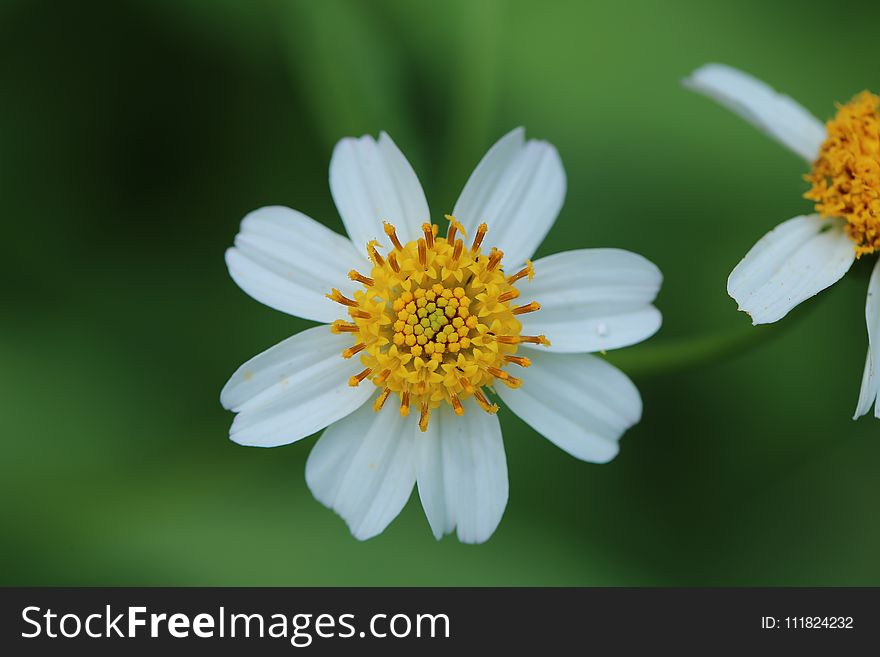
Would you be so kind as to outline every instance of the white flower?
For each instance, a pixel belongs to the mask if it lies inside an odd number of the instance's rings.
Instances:
[[[471,175],[455,207],[445,238],[430,222],[428,206],[415,172],[387,134],[340,140],[330,162],[330,188],[350,241],[291,208],[265,207],[246,216],[226,258],[231,276],[246,293],[275,309],[324,324],[297,334],[248,361],[232,376],[220,395],[223,406],[236,412],[229,437],[242,445],[270,447],[294,442],[326,428],[306,462],[306,480],[315,497],[343,517],[356,538],[366,539],[381,533],[403,508],[415,484],[435,537],[457,530],[461,542],[483,542],[495,531],[508,501],[508,477],[497,406],[485,394],[494,388],[508,407],[560,448],[585,461],[604,463],[616,456],[621,434],[640,419],[642,407],[637,389],[624,374],[593,353],[645,340],[660,327],[661,315],[651,304],[662,282],[658,268],[640,256],[617,249],[574,250],[528,261],[554,222],[565,198],[566,178],[556,149],[545,141],[525,141],[523,129],[515,129],[494,145]],[[486,252],[483,240],[499,246]]]
[[[750,315],[755,325],[778,321],[797,305],[833,284],[847,272],[856,258],[880,250],[880,98],[865,91],[839,108],[836,116],[825,125],[792,99],[778,93],[762,82],[738,70],[718,64],[709,64],[697,70],[685,82],[685,86],[716,100],[759,128],[808,162],[813,167],[805,179],[812,184],[805,197],[815,202],[817,213],[793,218],[783,222],[759,240],[730,274],[726,288],[742,310]],[[865,312],[869,343],[860,394],[854,419],[866,414],[875,405],[875,416],[880,417],[880,406],[877,402],[880,384],[874,353],[880,348],[880,264],[878,260],[871,275]]]

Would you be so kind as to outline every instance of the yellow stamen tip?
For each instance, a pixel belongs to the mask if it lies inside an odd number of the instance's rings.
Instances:
[[[505,358],[506,361],[513,363],[521,367],[527,367],[531,366],[531,361],[528,357],[510,355],[506,355]]]
[[[383,407],[385,403],[391,392],[390,388],[385,388],[381,394],[377,398],[374,403],[372,407],[373,411],[378,413]]]
[[[419,425],[420,431],[424,433],[427,429],[429,424],[430,416],[430,409],[427,401],[422,402],[419,421]]]
[[[478,252],[485,236],[488,230],[488,227],[486,223],[481,223],[478,228],[472,244],[471,250],[474,252]]]
[[[383,227],[386,234],[390,239],[394,247],[398,250],[402,250],[403,246],[400,242],[398,237],[394,226],[388,222],[383,222]]]
[[[369,257],[374,264],[381,267],[384,263],[384,259],[382,257],[378,252],[377,247],[381,246],[378,240],[373,239],[368,242],[367,247],[367,252]]]
[[[541,307],[539,303],[535,302],[531,302],[531,303],[516,307],[517,308],[512,309],[512,313],[515,315],[523,314],[538,311]]]
[[[349,359],[361,351],[366,347],[365,343],[359,343],[345,350],[342,353],[343,358]]]
[[[451,241],[456,232],[461,233],[461,236],[466,239],[467,237],[466,232],[460,222],[453,216],[449,214],[446,214],[445,217],[449,223],[450,234],[447,239]]]
[[[349,323],[342,320],[336,320],[331,324],[330,328],[332,333],[336,334],[349,333],[353,333],[358,332],[358,328],[356,324]]]

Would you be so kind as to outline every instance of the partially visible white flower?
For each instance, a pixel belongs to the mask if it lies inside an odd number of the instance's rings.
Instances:
[[[791,309],[841,279],[856,258],[880,250],[880,98],[865,91],[839,108],[836,116],[825,125],[795,101],[745,73],[723,65],[711,64],[701,67],[683,82],[686,87],[712,98],[746,119],[808,162],[812,168],[806,179],[812,184],[805,197],[816,202],[816,213],[786,220],[759,240],[730,274],[726,290],[751,317],[754,324],[772,323],[784,317]],[[880,349],[880,261],[873,266],[865,312],[869,339],[869,345],[855,419],[875,408],[875,416],[880,417],[880,379],[875,362]]]
[[[326,428],[306,462],[306,481],[317,499],[341,515],[359,540],[378,535],[403,508],[415,485],[435,537],[456,531],[461,542],[484,542],[498,526],[509,496],[506,461],[493,390],[517,414],[555,444],[581,460],[604,463],[616,456],[621,434],[640,419],[642,406],[638,390],[624,374],[593,353],[644,341],[660,327],[661,315],[651,304],[661,286],[661,272],[643,257],[617,249],[579,249],[529,261],[555,220],[565,198],[566,178],[556,149],[546,142],[525,140],[522,128],[511,131],[490,149],[468,181],[442,234],[430,220],[429,210],[415,173],[389,136],[345,138],[336,145],[330,165],[330,189],[351,241],[296,211],[281,207],[265,207],[246,216],[226,258],[231,276],[246,293],[277,310],[326,324],[297,334],[243,364],[220,393],[223,406],[237,412],[229,436],[239,444],[268,447],[291,443]],[[487,251],[484,239],[498,246]]]

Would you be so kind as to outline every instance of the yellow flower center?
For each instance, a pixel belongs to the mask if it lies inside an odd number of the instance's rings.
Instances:
[[[837,115],[827,123],[827,135],[811,173],[805,177],[813,186],[804,196],[815,202],[817,211],[824,217],[839,217],[845,219],[847,233],[855,243],[857,256],[872,253],[880,248],[880,97],[865,91],[845,105],[839,105]]]
[[[393,392],[399,398],[401,415],[408,415],[413,405],[420,410],[419,427],[426,431],[431,410],[447,402],[458,416],[464,414],[463,399],[472,396],[487,413],[496,413],[498,406],[490,402],[483,389],[492,386],[496,379],[515,389],[522,381],[505,370],[508,365],[530,366],[529,358],[515,355],[520,343],[550,345],[545,336],[520,336],[521,325],[516,316],[540,309],[538,302],[512,306],[519,293],[513,284],[525,277],[532,278],[534,274],[531,263],[515,274],[506,277],[501,266],[503,252],[493,248],[487,255],[480,249],[488,228],[481,224],[469,249],[464,246],[464,229],[449,215],[450,227],[446,237],[437,237],[437,225],[423,224],[424,237],[402,245],[393,226],[385,223],[385,231],[394,247],[385,258],[378,253],[376,240],[367,244],[367,253],[373,265],[369,278],[353,270],[348,276],[364,285],[350,300],[335,289],[327,297],[348,307],[351,322],[335,321],[330,329],[336,333],[353,333],[355,344],[341,354],[347,359],[359,354],[365,369],[348,381],[354,387],[367,379],[382,390],[372,407],[378,412]]]

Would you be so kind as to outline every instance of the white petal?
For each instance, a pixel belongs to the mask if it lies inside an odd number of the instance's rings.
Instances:
[[[458,540],[467,543],[480,543],[486,541],[497,528],[507,503],[508,495],[507,465],[498,416],[486,414],[473,400],[466,400],[464,416],[456,416],[446,404],[433,413],[426,433],[415,437],[418,448],[417,472],[419,496],[434,534],[437,539],[457,528]]]
[[[524,142],[524,129],[517,128],[503,137],[488,151],[468,180],[455,206],[453,214],[471,237],[481,222],[486,222],[489,228],[486,244],[495,246],[504,252],[505,262],[522,262],[531,257],[555,221],[564,201],[566,189],[566,176],[557,150],[547,142],[532,140]]]
[[[419,238],[422,223],[430,221],[429,209],[422,188],[412,167],[388,135],[382,132],[377,143],[369,134],[358,138],[346,138],[337,143],[330,162],[330,187],[333,198],[351,240],[361,249],[365,249],[367,242],[376,238],[384,243],[386,238],[382,224],[385,220],[395,226],[399,237],[403,243]]]
[[[316,499],[336,512],[345,520],[354,536],[361,541],[380,534],[400,512],[410,496],[415,482],[415,442],[413,432],[416,423],[401,417],[396,407],[388,405],[378,413],[373,412],[371,406],[365,405],[358,411],[327,428],[311,452],[306,465],[306,481]]]
[[[618,442],[623,433],[641,419],[642,403],[638,390],[626,375],[599,357],[586,354],[565,355],[535,352],[529,352],[533,365],[517,373],[523,380],[522,386],[514,390],[502,385],[496,386],[496,391],[510,409],[550,441],[576,458],[597,463],[609,462],[618,452]]]
[[[221,392],[221,404],[237,413],[230,430],[230,438],[237,443],[251,446],[272,447],[294,442],[312,434],[356,410],[377,390],[374,385],[365,383],[355,387],[348,386],[349,378],[364,368],[357,358],[345,359],[340,354],[353,343],[350,336],[332,334],[327,326],[318,326],[296,334],[246,362],[235,372]]]
[[[242,221],[240,231],[235,238],[235,246],[226,251],[226,261],[231,277],[251,297],[273,308],[289,314],[320,322],[330,322],[346,315],[343,307],[324,297],[334,286],[346,292],[354,288],[347,274],[353,268],[369,268],[365,257],[360,255],[349,240],[297,211],[284,207],[272,206],[262,208],[248,214]]]
[[[874,404],[875,416],[880,418],[880,406],[877,402],[880,391],[880,376],[878,376],[878,365],[875,354],[880,355],[880,300],[880,260],[878,260],[873,269],[870,279],[865,310],[865,314],[869,344],[857,408],[853,420],[868,413]]]
[[[566,353],[610,350],[642,341],[655,333],[661,325],[661,314],[651,303],[658,293],[663,275],[654,264],[636,253],[618,249],[586,249],[557,253],[534,262],[535,276],[533,280],[522,279],[518,284],[523,302],[538,301],[542,308],[538,311],[520,316],[523,335],[546,335],[551,342],[550,351]]]
[[[834,219],[822,219],[817,215],[795,217],[780,224],[757,242],[730,274],[727,285],[728,294],[737,301],[740,309],[751,316],[754,324],[772,323],[782,318],[797,305],[833,284],[848,271],[855,257],[854,245],[844,231],[844,222]]]
[[[820,147],[826,136],[824,124],[790,97],[780,94],[763,82],[739,70],[721,64],[707,64],[696,71],[683,82],[685,87],[710,97],[751,123],[809,162],[813,162],[817,158]]]

